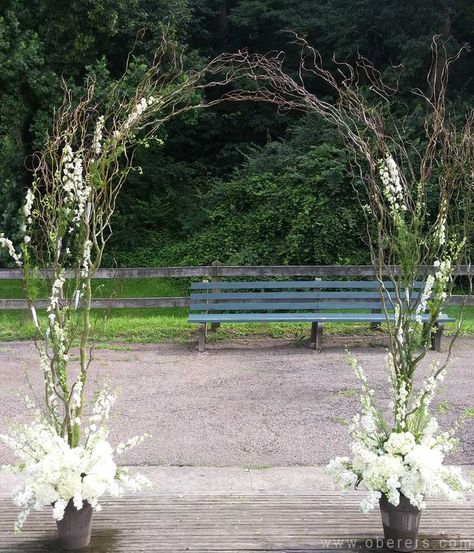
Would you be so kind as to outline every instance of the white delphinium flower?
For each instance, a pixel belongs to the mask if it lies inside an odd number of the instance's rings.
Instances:
[[[426,312],[427,308],[428,301],[431,297],[435,280],[432,274],[427,276],[425,284],[423,291],[416,309],[416,315],[415,319],[420,325],[422,322],[422,314]]]
[[[91,250],[93,243],[89,240],[87,240],[84,244],[84,248],[82,258],[82,265],[81,276],[86,279],[88,275],[90,270],[91,260]]]
[[[24,208],[23,206],[23,211],[26,221],[31,216],[33,204],[34,202],[34,194],[32,190],[33,189],[28,189],[26,194]]]
[[[71,399],[71,403],[70,405],[72,409],[79,408],[81,405],[82,399],[82,395],[83,383],[80,377],[79,377],[77,381],[74,383],[72,395]]]
[[[110,411],[116,399],[113,395],[109,393],[107,388],[106,388],[100,392],[96,398],[92,408],[92,415],[89,417],[90,429],[92,433],[97,432],[97,428],[105,428],[110,415]]]
[[[430,375],[424,380],[412,403],[412,409],[413,413],[411,418],[414,418],[419,415],[426,418],[428,415],[429,408],[437,390],[438,386],[444,379],[447,371],[447,367],[445,367],[441,370],[439,370],[439,362],[435,361],[431,367]],[[433,425],[436,419],[432,418],[430,420],[430,424]]]
[[[435,239],[440,246],[443,246],[446,242],[446,235],[447,231],[446,226],[446,214],[440,216],[439,220],[437,222],[435,230]],[[441,211],[444,212],[446,211],[445,206],[442,206]]]
[[[105,119],[102,114],[98,119],[96,123],[92,146],[94,151],[96,155],[100,155],[102,148],[102,143],[104,123]]]
[[[407,405],[409,395],[407,388],[406,381],[402,379],[398,383],[395,400],[395,422],[398,424],[400,428],[405,429],[406,425]]]
[[[64,272],[61,272],[54,281],[51,288],[51,293],[48,304],[47,308],[48,318],[50,322],[50,328],[53,332],[58,329],[56,336],[61,336],[61,331],[60,327],[56,323],[56,312],[60,307],[60,301],[63,296],[63,288],[65,281]]]
[[[21,252],[16,251],[12,241],[5,237],[3,233],[0,233],[0,246],[6,249],[11,257],[14,261],[17,266],[21,268],[22,266],[22,256]]]
[[[127,130],[135,124],[140,119],[143,114],[152,104],[149,104],[146,98],[141,98],[137,103],[132,111],[127,118],[124,124],[124,128]]]
[[[121,443],[116,446],[115,451],[116,455],[120,455],[127,451],[140,445],[143,441],[149,437],[149,433],[144,433],[146,434],[136,436],[126,441]]]
[[[145,112],[153,106],[157,106],[159,103],[159,98],[150,95],[147,99],[143,97],[139,99],[134,107],[123,124],[122,129],[116,130],[113,133],[113,137],[118,141],[122,136],[123,132],[129,131],[135,124],[139,122]]]
[[[26,223],[31,225],[32,221],[32,217],[31,216],[35,197],[33,191],[30,187],[27,191],[25,198],[25,202],[23,208],[24,221],[20,228],[21,232],[24,234],[23,239],[24,244],[29,244],[31,241],[31,236],[27,232],[27,228]]]
[[[91,192],[91,188],[87,183],[84,177],[83,161],[79,151],[74,154],[70,145],[66,145],[63,150],[62,160],[63,164],[62,182],[70,210],[74,212],[72,221],[73,225],[77,225],[82,217],[87,202]],[[73,232],[73,227],[71,227],[69,232]]]
[[[472,491],[474,487],[472,483],[463,477],[461,467],[446,466],[442,466],[438,474],[439,478],[439,485],[441,493],[444,493],[450,501],[461,502],[466,498],[464,496],[465,492]]]
[[[370,413],[362,416],[360,420],[361,427],[369,434],[374,434],[377,430],[377,426],[374,417],[372,413]]]
[[[379,161],[379,174],[382,181],[384,194],[389,203],[392,214],[398,215],[402,212],[407,211],[407,207],[399,169],[395,161],[391,155],[388,153],[384,160]]]

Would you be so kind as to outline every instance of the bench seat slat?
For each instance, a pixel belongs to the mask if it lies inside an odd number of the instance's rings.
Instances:
[[[262,299],[266,300],[281,299],[336,299],[340,298],[347,299],[352,299],[371,300],[375,299],[380,300],[381,296],[379,292],[363,291],[333,291],[329,292],[323,291],[311,291],[289,292],[286,291],[282,292],[253,292],[205,293],[191,293],[191,302],[197,301],[214,300],[247,300]],[[419,293],[414,293],[412,297],[415,299],[419,297]],[[388,298],[387,294],[384,294],[384,298]]]
[[[310,280],[312,281],[277,281],[271,282],[267,281],[231,282],[222,281],[220,282],[196,282],[191,284],[191,290],[240,290],[263,289],[286,289],[319,288],[323,289],[332,288],[358,288],[378,290],[381,284],[377,281],[326,281]],[[384,282],[386,289],[393,289],[393,282]],[[414,288],[421,288],[425,285],[421,282],[416,282]]]
[[[384,314],[363,313],[344,313],[242,313],[220,314],[190,314],[188,321],[194,323],[202,323],[223,322],[234,323],[257,322],[385,322],[386,319]],[[456,320],[443,313],[438,317],[438,322],[450,322]],[[423,314],[422,321],[429,321],[429,314]],[[390,320],[394,320],[394,316],[389,316]]]

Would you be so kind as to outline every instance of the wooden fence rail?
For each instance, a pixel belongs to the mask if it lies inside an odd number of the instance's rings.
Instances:
[[[166,278],[203,278],[213,280],[237,277],[266,278],[305,277],[309,278],[340,277],[374,277],[374,268],[370,265],[296,265],[274,266],[226,266],[217,261],[211,265],[205,266],[143,268],[107,268],[99,269],[93,278],[100,279]],[[146,308],[185,307],[189,305],[189,297],[152,297],[150,298],[117,298],[95,299],[93,303],[93,308]],[[28,308],[27,302],[23,299],[0,299],[0,310],[23,310]],[[0,280],[11,279],[19,281],[22,277],[21,271],[16,269],[0,269]],[[461,304],[474,305],[474,296],[468,296],[456,295],[451,298],[451,304],[459,305]],[[474,268],[466,265],[460,265],[455,270],[454,275],[474,277]],[[37,308],[46,307],[46,301],[41,300],[36,303]],[[434,268],[424,267],[423,273],[432,272]]]
[[[258,278],[269,277],[367,277],[374,276],[374,268],[370,265],[305,265],[263,266],[229,266],[223,265],[215,261],[212,265],[200,266],[141,268],[102,268],[97,271],[94,277],[98,279],[151,278],[185,278],[208,277],[254,277]],[[21,271],[17,269],[0,269],[0,279],[22,279]],[[474,276],[474,267],[466,265],[459,265],[453,273],[457,276]],[[423,267],[422,273],[433,271],[433,267]]]

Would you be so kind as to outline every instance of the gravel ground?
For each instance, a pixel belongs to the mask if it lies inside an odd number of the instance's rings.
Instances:
[[[327,337],[324,352],[318,353],[305,346],[296,346],[277,340],[235,340],[210,344],[208,351],[199,355],[194,344],[118,345],[96,350],[91,382],[108,376],[119,395],[111,421],[113,439],[119,441],[148,430],[152,436],[142,446],[123,455],[122,464],[222,466],[262,468],[270,466],[315,465],[325,464],[332,456],[348,453],[347,422],[357,409],[356,384],[351,369],[347,366],[345,348],[346,344],[360,360],[383,401],[388,401],[383,347],[368,347],[375,342],[366,337],[354,339]],[[461,446],[451,460],[455,464],[474,464],[474,384],[472,379],[474,338],[461,338],[455,347],[449,374],[441,390],[438,417],[441,423],[449,425],[468,409],[471,415],[460,432]],[[40,377],[33,344],[25,342],[0,344],[0,365],[2,380],[0,391],[0,424],[3,431],[15,417],[28,417],[17,394],[27,391],[24,368],[28,369],[33,388],[39,390]],[[0,445],[0,464],[11,461],[10,453]],[[431,361],[445,357],[430,351],[424,371]]]

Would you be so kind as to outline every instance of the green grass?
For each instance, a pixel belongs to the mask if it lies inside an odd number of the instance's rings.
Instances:
[[[437,407],[438,411],[440,414],[444,414],[448,411],[450,407],[448,402],[446,401],[441,401],[438,405]]]
[[[348,398],[354,398],[358,397],[360,393],[359,390],[350,388],[345,388],[347,389],[343,389],[336,392],[334,393],[338,396]]]
[[[463,412],[463,417],[466,418],[474,418],[474,408],[466,408]]]
[[[196,339],[198,325],[191,325],[187,322],[188,308],[134,308],[128,309],[95,310],[93,313],[96,326],[95,338],[101,342],[133,342],[152,343],[166,340],[187,341]],[[189,294],[189,281],[169,279],[128,279],[121,281],[98,280],[93,283],[96,297],[136,297],[185,296]],[[209,334],[209,342],[225,340],[231,337],[267,337],[289,339],[297,348],[309,334],[309,323],[264,323],[246,324],[227,324],[216,331]],[[35,334],[29,311],[0,311],[0,341],[24,340],[33,338]],[[325,326],[325,334],[349,336],[374,336],[374,331],[369,324],[339,323]],[[20,298],[24,295],[19,281],[1,280],[0,285],[0,298]],[[469,307],[464,310],[462,333],[467,335],[474,334],[474,307]],[[446,311],[454,317],[459,315],[459,307],[451,307]],[[449,324],[446,329],[447,333],[454,331],[454,324]],[[39,290],[39,297],[46,295]],[[39,313],[40,319],[45,314]],[[383,336],[383,328],[379,335]]]

